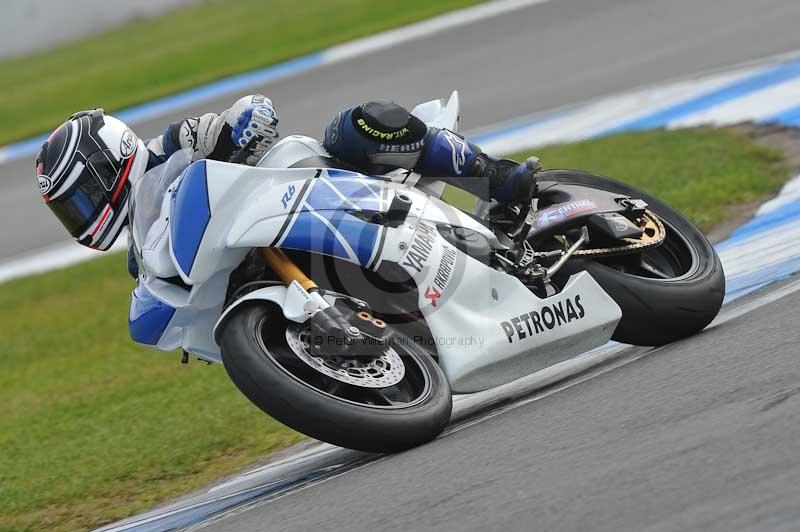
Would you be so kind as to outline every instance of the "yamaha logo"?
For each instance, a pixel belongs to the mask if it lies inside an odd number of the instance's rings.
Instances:
[[[48,193],[51,189],[53,185],[52,181],[48,176],[42,175],[37,176],[40,194],[44,195]]]
[[[134,152],[137,143],[135,134],[129,129],[128,129],[123,133],[120,145],[120,153],[122,158],[127,158]]]

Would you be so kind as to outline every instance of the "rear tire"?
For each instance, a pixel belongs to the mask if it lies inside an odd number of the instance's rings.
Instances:
[[[662,345],[697,333],[709,324],[720,311],[725,292],[725,277],[719,257],[702,232],[681,214],[656,198],[619,181],[607,177],[576,171],[552,170],[540,173],[540,180],[577,184],[643,199],[649,205],[648,209],[661,219],[667,230],[667,240],[661,247],[673,245],[674,249],[665,248],[660,252],[678,255],[681,247],[685,249],[681,258],[691,262],[687,269],[675,278],[663,279],[630,274],[613,267],[608,261],[604,264],[596,260],[576,258],[567,262],[559,272],[556,281],[563,284],[572,275],[580,271],[588,271],[622,309],[622,318],[612,338],[617,341],[638,345]]]
[[[321,374],[310,373],[307,383],[299,376],[311,369],[298,358],[286,340],[288,323],[277,306],[260,302],[241,305],[226,322],[219,337],[224,365],[231,379],[245,396],[264,412],[293,429],[328,443],[360,451],[389,453],[402,451],[428,442],[440,434],[450,419],[452,400],[449,384],[440,368],[428,354],[419,350],[410,341],[396,342],[393,347],[401,356],[406,367],[406,379],[426,380],[419,396],[407,404],[363,404],[327,393],[322,387],[331,383],[340,391],[342,386],[354,388],[346,391],[356,397],[359,387],[339,383]]]

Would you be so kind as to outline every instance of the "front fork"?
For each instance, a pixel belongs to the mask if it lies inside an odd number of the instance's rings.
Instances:
[[[325,310],[330,307],[329,303],[323,298],[316,283],[307,276],[280,248],[261,248],[261,253],[267,264],[286,285],[292,295],[304,300],[302,308],[306,315],[316,314],[320,310]]]
[[[302,288],[309,292],[318,291],[318,287],[314,281],[307,277],[303,271],[280,249],[276,248],[261,248],[262,255],[266,262],[275,273],[279,276],[282,281],[288,285],[296,280]]]
[[[325,337],[336,336],[351,340],[362,337],[362,331],[372,337],[382,337],[386,324],[381,320],[374,318],[366,307],[355,313],[361,327],[355,325],[335,306],[328,303],[323,297],[316,283],[311,279],[281,250],[277,248],[261,248],[262,255],[268,265],[288,287],[305,292],[310,300],[317,304],[316,308],[310,310],[310,317],[308,322],[312,330],[312,335]],[[341,342],[336,342],[337,350],[341,352],[341,346],[348,344]]]

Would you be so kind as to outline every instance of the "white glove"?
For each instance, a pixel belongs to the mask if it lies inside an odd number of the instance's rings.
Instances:
[[[253,95],[239,99],[226,113],[226,121],[232,127],[231,139],[235,146],[242,149],[253,137],[257,139],[247,162],[253,164],[261,158],[279,138],[277,126],[279,119],[270,99],[260,95]]]

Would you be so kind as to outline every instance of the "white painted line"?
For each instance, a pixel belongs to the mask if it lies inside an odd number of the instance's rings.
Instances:
[[[703,125],[724,126],[751,120],[756,120],[775,115],[800,105],[800,80],[796,79],[781,83],[742,97],[734,99],[708,109],[669,123],[667,128],[674,129],[693,127]]]
[[[310,461],[321,456],[328,455],[334,452],[338,452],[342,448],[323,442],[319,442],[319,444],[313,447],[292,455],[278,462],[271,463],[242,473],[229,480],[211,487],[207,492],[211,493],[215,492],[244,483],[257,477],[267,471],[287,465],[295,465]]]
[[[766,60],[758,65],[747,65],[722,72],[645,87],[581,104],[564,107],[545,114],[540,114],[514,122],[502,124],[493,129],[480,129],[470,137],[487,152],[501,154],[525,150],[546,145],[577,141],[632,129],[650,129],[659,127],[678,128],[706,125],[726,125],[744,121],[773,119],[782,113],[800,106],[800,65],[796,53]]]
[[[731,239],[720,244],[718,250],[727,278],[730,278],[757,271],[798,259],[800,255],[800,248],[797,244],[800,240],[800,211],[796,211],[794,203],[800,200],[800,175],[785,185],[776,197],[763,205],[751,221],[732,235]],[[749,225],[762,223],[770,219],[770,223],[763,227],[756,227],[750,232]]]
[[[650,86],[616,95],[604,97],[580,105],[561,108],[528,120],[523,119],[488,128],[484,128],[471,138],[489,153],[505,154],[547,145],[588,139],[621,125],[680,102],[720,88],[754,75],[768,67],[763,65],[716,74],[706,77],[689,79],[657,86]],[[527,126],[521,125],[530,122]]]
[[[727,278],[762,269],[797,258],[800,253],[798,242],[800,242],[800,224],[795,221],[779,226],[768,232],[757,232],[751,237],[736,242],[735,246],[721,250],[719,254]]]
[[[59,244],[52,245],[6,261],[0,264],[0,284],[18,278],[43,273],[106,256],[110,252],[117,252],[127,249],[127,239],[123,233],[107,253],[90,249],[73,241],[69,241]]]
[[[785,184],[779,193],[776,197],[766,202],[757,210],[756,217],[765,215],[771,213],[780,208],[792,202],[800,200],[800,176],[797,177]]]

